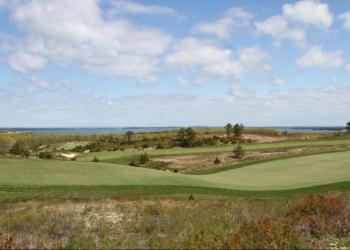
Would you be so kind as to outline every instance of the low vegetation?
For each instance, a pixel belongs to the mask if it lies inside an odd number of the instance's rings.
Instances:
[[[234,149],[233,152],[234,155],[233,156],[234,158],[239,159],[243,158],[243,157],[245,153],[244,149],[243,148],[239,143]]]
[[[127,196],[121,199],[83,202],[59,201],[30,202],[24,203],[0,205],[0,248],[49,248],[53,249],[64,248],[92,248],[103,249],[121,248],[192,249],[235,249],[239,248],[252,249],[308,249],[345,248],[350,247],[349,235],[350,231],[350,198],[349,193],[333,193],[329,194],[308,196],[286,200],[212,200],[200,199],[194,194],[187,199],[147,199],[139,200]]]

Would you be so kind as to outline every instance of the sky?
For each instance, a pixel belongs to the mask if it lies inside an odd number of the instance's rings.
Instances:
[[[348,0],[303,0],[297,1],[275,0],[264,1],[256,0],[34,0],[0,0],[0,127],[110,127],[145,126],[222,126],[228,122],[244,124],[248,126],[341,126],[350,120],[350,6]]]

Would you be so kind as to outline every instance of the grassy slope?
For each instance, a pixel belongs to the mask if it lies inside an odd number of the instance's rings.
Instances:
[[[86,185],[90,186],[107,185],[165,185],[206,187],[242,190],[282,190],[293,189],[339,182],[350,181],[350,152],[333,153],[300,157],[273,161],[258,164],[209,175],[190,175],[170,173],[157,170],[101,163],[58,161],[36,160],[0,159],[0,185]]]
[[[90,185],[178,185],[186,185],[190,184],[197,185],[207,185],[202,181],[187,175],[179,175],[156,170],[103,163],[82,162],[64,161],[35,160],[15,159],[0,159],[0,185]]]
[[[350,152],[345,152],[331,153],[298,157],[267,162],[236,169],[208,175],[209,180],[215,183],[216,187],[240,189],[249,190],[276,190],[300,188],[310,186],[314,186],[345,181],[350,180]]]
[[[350,139],[345,139],[322,140],[308,141],[289,141],[273,143],[253,144],[244,145],[245,150],[263,150],[281,148],[306,147],[315,146],[324,146],[339,145],[341,144],[346,145],[350,145]],[[189,154],[206,153],[232,152],[234,145],[223,145],[221,146],[213,146],[190,148],[179,148],[156,150],[152,150],[146,151],[150,156],[182,155]],[[100,160],[109,161],[119,158],[124,157],[127,162],[128,156],[144,153],[145,151],[114,151],[110,152],[96,152],[80,155],[77,160],[84,161],[91,161],[96,155]]]

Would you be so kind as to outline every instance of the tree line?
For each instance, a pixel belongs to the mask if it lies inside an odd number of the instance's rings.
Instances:
[[[243,124],[238,124],[232,125],[231,123],[227,123],[224,128],[225,128],[225,130],[227,142],[238,143],[242,140],[242,137],[244,126]]]

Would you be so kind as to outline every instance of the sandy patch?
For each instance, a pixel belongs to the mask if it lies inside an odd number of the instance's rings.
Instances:
[[[243,137],[246,140],[252,140],[259,143],[268,143],[273,142],[286,140],[288,139],[287,137],[277,136],[274,137],[270,136],[262,135],[248,134],[244,134]]]
[[[60,155],[66,158],[71,159],[72,159],[78,155],[79,154],[73,153],[60,153]]]

